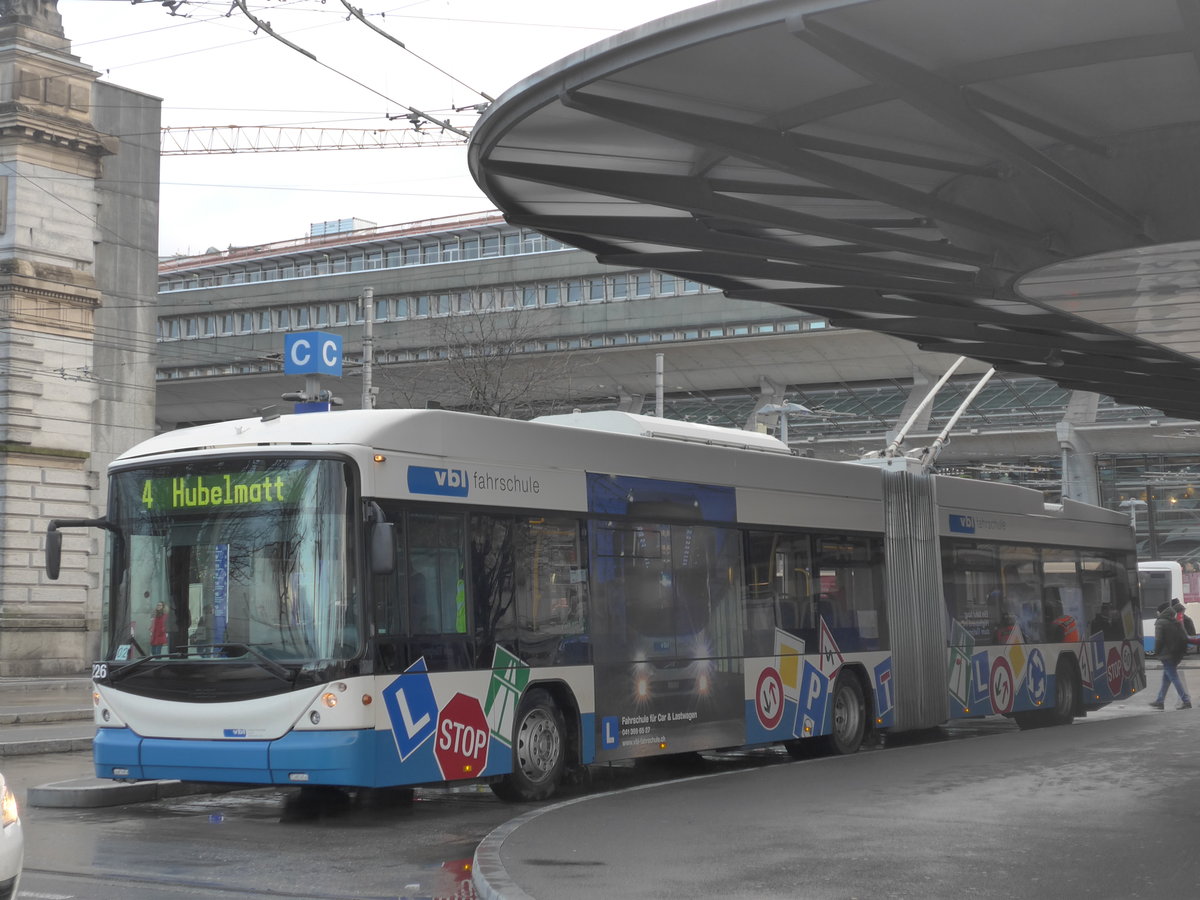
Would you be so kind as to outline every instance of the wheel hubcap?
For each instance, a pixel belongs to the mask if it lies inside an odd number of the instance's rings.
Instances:
[[[849,690],[842,690],[837,692],[834,700],[832,725],[834,734],[839,741],[846,742],[852,739],[858,733],[860,712]]]
[[[553,772],[561,751],[561,738],[552,718],[545,710],[533,710],[522,722],[518,739],[517,758],[523,774],[532,781],[537,782],[546,778]]]

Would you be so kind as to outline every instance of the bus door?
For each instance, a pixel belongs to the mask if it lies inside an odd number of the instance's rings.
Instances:
[[[388,518],[395,523],[396,565],[394,574],[375,578],[373,583],[376,657],[383,672],[400,672],[422,658],[430,672],[471,668],[473,657],[468,624],[465,573],[465,528],[463,514],[400,510],[393,504],[381,504]]]

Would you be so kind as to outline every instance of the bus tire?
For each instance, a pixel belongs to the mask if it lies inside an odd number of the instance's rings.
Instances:
[[[1062,658],[1056,668],[1055,697],[1055,707],[1047,712],[1048,724],[1052,726],[1069,725],[1075,720],[1080,704],[1080,678],[1077,670],[1072,661]]]
[[[863,743],[867,728],[866,705],[862,684],[856,676],[849,672],[842,672],[836,679],[830,698],[830,713],[831,733],[819,739],[826,752],[843,755],[856,753]]]
[[[527,802],[548,799],[556,792],[566,767],[567,739],[564,717],[547,691],[536,688],[526,693],[518,708],[512,742],[512,772],[491,784],[492,791],[500,799],[511,802]]]

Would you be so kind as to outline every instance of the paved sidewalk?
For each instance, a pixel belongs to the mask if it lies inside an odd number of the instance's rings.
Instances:
[[[0,758],[37,753],[65,752],[91,749],[94,732],[90,677],[80,676],[28,677],[0,677]]]

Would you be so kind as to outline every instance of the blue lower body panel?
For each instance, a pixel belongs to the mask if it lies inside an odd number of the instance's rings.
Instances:
[[[97,777],[121,779],[160,779],[257,784],[306,784],[356,786],[375,786],[376,772],[375,760],[377,733],[371,730],[330,732],[294,732],[274,741],[206,740],[143,738],[126,728],[99,728],[94,743],[94,763]]]

